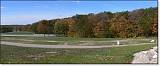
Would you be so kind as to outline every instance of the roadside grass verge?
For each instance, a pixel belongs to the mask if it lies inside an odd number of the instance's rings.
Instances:
[[[141,45],[133,46],[115,47],[107,48],[89,49],[79,49],[75,48],[73,49],[59,49],[35,48],[29,48],[19,47],[13,46],[1,45],[1,61],[0,63],[4,64],[9,63],[56,63],[54,64],[61,63],[65,63],[63,64],[69,63],[73,63],[77,64],[81,63],[88,64],[93,63],[97,64],[102,63],[107,63],[111,64],[116,63],[120,64],[123,63],[129,63],[131,62],[133,58],[133,54],[140,51],[149,49],[157,45],[155,44],[149,44],[147,45]]]

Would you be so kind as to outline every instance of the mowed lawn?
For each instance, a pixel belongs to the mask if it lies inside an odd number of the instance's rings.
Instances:
[[[149,49],[157,45],[155,44],[150,44],[146,45],[142,45],[132,46],[116,47],[108,48],[90,49],[76,49],[78,48],[72,49],[56,49],[34,48],[29,48],[19,47],[13,46],[1,45],[1,63],[34,63],[65,63],[63,64],[70,63],[77,63],[75,64],[82,63],[86,64],[95,63],[110,63],[108,64],[117,63],[129,63],[131,62],[133,58],[133,54],[140,51]]]
[[[1,38],[2,41],[16,42],[21,43],[34,44],[38,44],[53,45],[62,45],[66,44],[71,45],[90,45],[88,46],[93,45],[115,45],[117,41],[120,41],[120,44],[134,44],[149,43],[154,43],[149,41],[153,40],[157,40],[157,38],[156,37],[144,38],[79,38],[63,37],[39,37],[23,36],[4,36],[2,37]],[[153,42],[156,43],[156,42],[157,41]]]

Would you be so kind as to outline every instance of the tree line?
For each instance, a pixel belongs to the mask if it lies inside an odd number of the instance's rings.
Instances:
[[[95,38],[125,38],[144,37],[148,37],[157,36],[158,28],[158,12],[157,7],[150,7],[152,8],[139,9],[131,11],[115,12],[117,13],[107,12],[105,11],[100,13],[94,14],[95,13],[90,13],[86,15],[77,14],[71,17],[59,19],[45,20],[41,20],[37,22],[30,25],[27,25],[21,30],[26,31],[30,31],[39,34],[55,34],[64,36],[69,37],[76,37]]]

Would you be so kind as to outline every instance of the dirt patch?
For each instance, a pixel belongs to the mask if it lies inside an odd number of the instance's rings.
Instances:
[[[90,45],[94,45],[94,42],[87,42],[78,44],[77,45],[85,46]]]
[[[56,54],[58,52],[46,52],[44,53],[51,54]]]
[[[38,55],[27,55],[28,58],[32,58],[32,59],[36,60],[40,58],[45,57],[45,56],[41,54],[36,54]]]

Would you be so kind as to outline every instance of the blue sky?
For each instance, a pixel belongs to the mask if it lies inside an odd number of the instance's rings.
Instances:
[[[2,1],[1,4],[1,24],[30,24],[38,21],[44,19],[52,19],[68,17],[72,16],[76,14],[84,14],[93,13],[97,13],[105,11],[116,12],[127,11],[131,11],[136,9],[145,8],[153,7],[157,7],[157,1]]]

